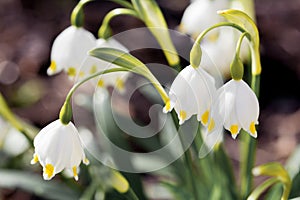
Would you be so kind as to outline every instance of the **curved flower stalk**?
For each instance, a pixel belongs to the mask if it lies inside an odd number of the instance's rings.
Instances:
[[[227,0],[217,0],[213,1],[209,0],[196,0],[198,1],[193,1],[186,9],[181,20],[180,26],[179,27],[180,31],[191,35],[195,37],[196,38],[202,31],[211,26],[222,21],[222,19],[217,13],[218,10],[225,9],[229,7],[229,1]]]
[[[257,138],[257,132],[255,126],[258,122],[259,110],[259,105],[258,100],[255,94],[247,84],[242,80],[231,80],[219,89],[218,89],[216,97],[212,106],[212,111],[211,116],[208,127],[208,132],[212,132],[213,130],[222,126],[227,130],[231,132],[232,137],[235,139],[242,128],[249,133],[252,137]]]
[[[235,52],[235,46],[240,34],[238,30],[223,27],[218,30],[214,30],[207,33],[207,37],[201,39],[201,47],[205,53],[203,53],[202,58],[203,65],[208,72],[215,76],[220,74],[224,77],[229,77],[230,70],[229,68]],[[180,30],[191,35],[195,38],[201,33],[202,33],[214,25],[226,21],[216,12],[219,10],[232,7],[232,6],[237,9],[245,10],[243,6],[239,1],[231,2],[224,0],[219,1],[217,0],[213,1],[209,0],[198,0],[191,3],[189,7],[185,10],[180,26]],[[243,41],[240,57],[244,60],[247,60],[249,55],[249,45],[247,40]]]
[[[78,168],[82,160],[86,166],[89,162],[86,157],[84,152],[82,143],[79,137],[78,131],[71,121],[67,124],[63,124],[60,120],[56,120],[45,127],[41,130],[35,138],[34,141],[35,152],[32,159],[31,164],[35,164],[39,161],[43,168],[43,178],[46,180],[50,180],[58,173],[65,169],[73,171],[72,172],[75,180],[78,180]]]
[[[224,27],[220,28],[219,33],[216,39],[214,40],[206,40],[201,43],[201,47],[203,52],[201,62],[201,64],[205,70],[206,70],[211,74],[215,76],[219,75],[220,74],[224,77],[228,77],[230,73],[230,64],[234,57],[236,44],[238,38],[235,38],[235,34],[237,33],[237,30],[231,29],[227,27]],[[244,55],[246,54],[241,53]]]
[[[88,51],[96,46],[96,40],[94,36],[88,31],[81,27],[76,27],[72,25],[64,30],[64,31],[60,33],[54,41],[51,52],[51,64],[47,71],[47,75],[53,75],[58,73],[64,70],[70,78],[74,78],[78,72],[79,69],[82,63],[87,56]]]
[[[118,67],[118,66],[115,65],[111,63],[96,58],[91,56],[88,56],[88,57],[84,62],[82,67],[79,73],[79,78],[83,78],[85,77],[93,74],[100,71]],[[97,85],[100,87],[104,87],[111,86],[115,87],[118,91],[123,92],[125,91],[124,84],[130,74],[131,73],[125,72],[113,72],[115,73],[103,74],[101,75],[98,80]],[[96,41],[98,42],[97,43],[96,48],[102,48],[106,47],[121,50],[125,52],[129,52],[129,50],[119,42],[113,38],[110,38],[106,40],[101,38]]]
[[[200,67],[194,69],[191,65],[188,66],[179,73],[173,82],[169,92],[170,100],[166,104],[163,110],[165,113],[169,112],[174,108],[178,116],[180,125],[190,118],[192,115],[197,114],[197,119],[202,122],[203,125],[207,125],[210,113],[210,108],[213,97],[216,91],[214,79],[206,72]]]

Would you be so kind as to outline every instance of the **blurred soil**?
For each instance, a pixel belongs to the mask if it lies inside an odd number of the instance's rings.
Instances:
[[[49,78],[45,73],[50,63],[49,58],[51,45],[55,37],[65,28],[69,25],[69,18],[72,8],[76,5],[76,1],[72,0],[61,1],[57,0],[46,1],[34,0],[0,0],[0,90],[18,115],[39,127],[43,126],[56,118],[65,96],[72,84],[64,74],[60,74]],[[300,142],[300,14],[300,0],[265,0],[261,1],[256,0],[257,21],[261,38],[261,51],[263,72],[261,78],[261,90],[260,103],[261,109],[258,143],[257,163],[264,163],[270,161],[277,161],[284,162]],[[105,1],[97,1],[89,4],[86,8],[86,28],[96,35],[105,13],[118,5]],[[164,0],[157,1],[161,6],[170,28],[174,29],[179,24],[183,11],[188,4],[188,0],[172,0],[172,5]],[[116,33],[129,29],[144,26],[141,22],[131,17],[119,17],[112,21],[112,30]],[[161,59],[161,63],[165,62],[162,55],[149,50],[148,54],[143,53],[141,59],[146,62]],[[229,138],[226,142],[227,149],[234,160],[238,160],[238,151],[236,151],[236,142]],[[149,116],[136,106],[133,110],[134,114],[147,121]],[[173,38],[176,44],[181,44],[177,39]],[[133,41],[122,41],[129,44]],[[145,101],[145,105],[150,104]]]

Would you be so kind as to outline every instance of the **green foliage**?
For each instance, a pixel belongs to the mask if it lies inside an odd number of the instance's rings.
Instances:
[[[51,199],[60,199],[71,200],[79,198],[79,191],[73,190],[64,184],[57,181],[45,182],[40,175],[36,175],[32,173],[25,172],[14,170],[8,170],[0,169],[0,188],[5,188],[10,189],[19,188],[32,193],[38,196],[43,197],[47,197]]]

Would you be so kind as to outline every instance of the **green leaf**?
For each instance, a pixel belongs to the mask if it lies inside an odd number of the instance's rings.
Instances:
[[[291,198],[300,197],[300,189],[299,191],[300,183],[300,170],[297,175],[294,178],[292,182],[292,187],[289,198]]]
[[[219,14],[224,17],[229,21],[245,29],[251,36],[250,47],[252,59],[252,74],[255,75],[259,75],[261,72],[260,54],[259,47],[259,42],[260,44],[259,37],[259,33],[256,25],[254,21],[245,13],[239,10],[230,9],[226,10],[218,11],[218,15]]]
[[[133,72],[138,74],[141,75],[149,80],[153,85],[157,91],[160,95],[163,101],[166,102],[170,99],[169,98],[165,91],[159,82],[146,66],[144,63],[143,63],[138,59],[132,55],[124,51],[112,48],[97,48],[90,51],[89,54],[92,56],[103,60],[114,64]]]
[[[292,184],[292,182],[288,173],[280,163],[274,162],[270,162],[272,163],[267,163],[254,168],[253,167],[252,173],[256,176],[260,175],[269,176],[274,178],[274,181],[278,181],[282,182],[283,186],[283,189],[282,200],[287,200],[290,193]],[[259,187],[255,189],[258,190],[259,190],[260,187]],[[256,192],[254,190],[254,192],[252,194]],[[268,179],[271,180],[273,179]]]
[[[264,199],[267,200],[280,200],[281,198],[281,196],[283,192],[283,187],[281,183],[278,183],[272,187],[266,195]]]
[[[126,8],[133,9],[133,7],[130,3],[125,0],[111,0],[109,1],[114,2]]]
[[[224,194],[226,194],[232,198],[229,199],[238,199],[238,195],[237,186],[233,170],[233,167],[231,161],[228,156],[224,148],[223,144],[220,144],[219,148],[214,152],[215,154],[215,160],[217,165],[218,171],[219,169],[221,176],[220,175],[219,180],[222,184],[222,189],[226,188],[226,192],[223,191]]]
[[[169,33],[167,24],[163,15],[160,9],[155,0],[132,0],[132,3],[135,9],[138,13],[140,17],[144,22],[148,28],[152,33],[162,48],[168,62],[171,66],[175,66],[179,64],[180,60],[176,50],[174,46]]]
[[[4,98],[0,92],[0,116],[1,116],[6,120],[15,128],[21,132],[27,139],[32,146],[32,139],[37,132],[36,128],[30,125],[25,123],[22,121],[17,117],[16,117],[7,104]]]
[[[193,199],[190,193],[186,190],[185,189],[184,187],[180,187],[167,182],[163,182],[160,184],[166,188],[174,195],[174,199],[181,200],[191,200]]]
[[[71,190],[70,188],[63,184],[54,180],[50,181],[44,181],[41,176],[30,173],[27,173],[15,170],[0,170],[0,188],[4,188],[11,189],[20,188],[26,191],[31,192],[36,195],[42,197],[50,199],[60,199],[69,200],[78,199],[79,195],[77,191]]]
[[[121,50],[112,48],[97,48],[92,50],[88,53],[92,56],[103,60],[117,65],[127,69],[133,71],[137,73],[141,73],[145,71],[148,71],[147,67],[139,60],[130,54]]]
[[[285,167],[289,174],[292,180],[292,187],[289,198],[291,198],[300,197],[299,184],[300,186],[300,146],[298,146],[291,156],[289,158],[286,163],[286,165]],[[280,196],[281,196],[283,189],[282,185],[278,184],[272,188],[268,193],[266,197],[267,200],[273,200],[281,199],[277,197]]]
[[[127,141],[127,136],[117,125],[114,119],[113,113],[111,105],[111,100],[109,94],[107,90],[104,90],[100,92],[101,98],[97,98],[97,101],[94,102],[95,106],[95,115],[97,119],[97,126],[103,134],[105,134],[112,143],[113,144],[122,149],[128,151],[133,151]],[[145,199],[144,191],[143,190],[141,180],[138,174],[128,173],[124,173],[124,175],[130,184],[131,188],[133,188],[141,200]],[[111,153],[115,163],[118,167],[119,162],[124,159],[123,155],[119,154],[119,151],[115,151],[116,148],[112,148],[110,153]],[[131,159],[128,159],[127,165],[133,167]],[[106,199],[114,199],[110,197],[111,193],[109,193]],[[116,112],[114,115],[118,115]],[[100,137],[104,137],[101,134]],[[107,142],[106,145],[110,145]],[[114,198],[117,199],[119,198]]]
[[[23,129],[23,127],[21,123],[17,120],[7,104],[4,98],[0,92],[0,116],[2,116],[13,125],[16,129],[21,130]]]

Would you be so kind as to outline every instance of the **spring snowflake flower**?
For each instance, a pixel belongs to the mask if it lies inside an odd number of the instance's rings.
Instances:
[[[65,169],[73,171],[74,180],[78,180],[78,168],[82,160],[84,164],[88,164],[89,162],[86,157],[84,152],[81,140],[80,140],[78,131],[71,121],[66,125],[62,124],[60,120],[56,120],[45,127],[41,130],[35,138],[34,141],[35,152],[32,159],[31,164],[35,164],[39,161],[43,168],[43,178],[46,180],[50,180],[58,173]]]
[[[87,56],[87,52],[93,48],[94,48],[96,44],[96,40],[94,36],[88,31],[83,28],[79,28],[74,26],[70,26],[58,35],[53,44],[51,54],[51,64],[47,71],[48,75],[53,75],[58,73],[62,71],[62,70],[66,71],[70,78],[74,78],[76,75],[83,61]]]
[[[216,128],[224,125],[224,128],[231,132],[232,137],[235,139],[237,136],[241,128],[242,128],[255,138],[257,137],[257,132],[255,126],[258,122],[259,110],[259,103],[257,98],[255,94],[247,84],[242,80],[231,80],[221,87],[218,91],[214,102],[212,106],[212,110],[211,117],[208,127],[208,131],[211,132]]]
[[[192,115],[197,114],[197,119],[202,122],[203,125],[207,125],[210,114],[210,106],[214,95],[216,91],[214,80],[211,76],[200,67],[194,69],[192,66],[188,66],[181,71],[177,76],[173,82],[169,92],[170,100],[166,104],[163,110],[165,113],[169,112],[174,108],[178,116],[180,125],[184,123],[184,121],[188,120]]]
[[[118,91],[123,92],[124,92],[125,87],[124,86],[125,82],[130,74],[131,73],[125,72],[112,72],[114,73],[105,74],[101,75],[98,80],[97,85],[102,88],[104,87],[111,86],[115,87]],[[112,68],[118,68],[118,66],[102,60],[89,56],[84,63],[82,68],[80,72],[80,78],[82,78],[88,75],[91,75],[99,71],[106,70]],[[97,48],[103,48],[105,47],[117,49],[121,50],[125,52],[129,52],[129,50],[119,42],[116,40],[112,38],[106,40],[101,38],[97,40]]]
[[[229,7],[229,3],[228,0],[196,0],[198,1],[193,1],[186,9],[181,20],[180,27],[179,27],[183,32],[194,36],[198,36],[202,31],[211,26],[217,23],[222,21],[222,19],[217,13],[218,9],[219,10],[225,9]]]

